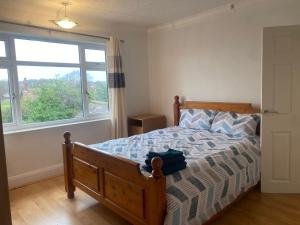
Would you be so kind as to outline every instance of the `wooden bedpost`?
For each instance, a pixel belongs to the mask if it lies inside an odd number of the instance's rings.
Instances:
[[[151,161],[151,165],[153,169],[152,174],[154,185],[153,184],[152,194],[150,198],[149,204],[149,208],[151,208],[151,216],[148,223],[150,225],[163,225],[167,207],[166,194],[166,178],[163,173],[162,169],[163,165],[163,160],[159,157],[154,157]]]
[[[174,99],[173,109],[174,111],[174,126],[178,126],[179,125],[180,111],[180,107],[179,96],[175,96]]]
[[[71,133],[67,131],[63,134],[65,141],[63,145],[63,153],[64,169],[65,187],[67,194],[68,198],[70,199],[74,198],[74,195],[75,187],[73,183],[73,158],[72,153],[73,145],[70,138],[71,137]]]
[[[159,157],[154,157],[151,161],[151,165],[153,169],[152,172],[152,177],[156,179],[158,179],[164,176],[162,170],[163,162],[161,158]]]

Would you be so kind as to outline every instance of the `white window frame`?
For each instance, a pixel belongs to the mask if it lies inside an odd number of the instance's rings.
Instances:
[[[9,82],[11,101],[13,123],[4,123],[4,132],[14,132],[39,128],[49,127],[81,122],[87,122],[92,120],[111,119],[110,102],[109,93],[108,96],[108,113],[95,113],[93,114],[89,113],[88,101],[87,82],[86,71],[92,70],[93,71],[106,71],[107,83],[108,86],[107,65],[107,61],[102,63],[90,62],[85,62],[85,49],[103,50],[106,55],[106,46],[104,42],[97,43],[93,43],[78,41],[68,41],[60,39],[25,35],[4,33],[0,32],[0,40],[5,42],[6,57],[0,57],[0,67],[8,70]],[[82,112],[83,114],[81,118],[76,118],[61,120],[34,123],[26,124],[22,123],[22,115],[19,94],[18,96],[19,90],[18,75],[17,66],[38,66],[61,67],[75,67],[80,69],[82,104]],[[17,61],[16,58],[15,44],[14,39],[21,39],[37,41],[44,41],[52,43],[69,44],[78,45],[79,63],[33,62],[35,61]]]

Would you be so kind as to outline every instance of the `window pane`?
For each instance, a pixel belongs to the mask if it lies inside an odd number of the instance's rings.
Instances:
[[[69,63],[79,63],[79,59],[78,46],[76,45],[64,44],[47,42],[39,41],[26,40],[20,39],[15,39],[16,56],[17,60],[23,61],[46,62]]]
[[[101,50],[85,49],[85,58],[87,62],[105,62],[105,51]]]
[[[108,92],[106,75],[106,71],[87,71],[87,82],[89,97],[89,113],[95,114],[96,113],[107,113],[108,111]]]
[[[12,118],[11,101],[9,88],[8,73],[7,69],[0,69],[0,99],[1,103],[2,117],[3,123],[10,123],[12,122]]]
[[[0,41],[0,57],[6,57],[5,44],[5,42],[4,41]]]
[[[26,66],[17,66],[19,85],[22,116],[22,121],[26,124],[30,123],[52,121],[75,118],[82,117],[82,96],[81,91],[80,68],[50,67]]]

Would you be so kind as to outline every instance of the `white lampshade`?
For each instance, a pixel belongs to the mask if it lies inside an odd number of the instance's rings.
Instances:
[[[62,28],[67,29],[71,29],[78,25],[79,24],[67,17],[64,17],[64,18],[57,20],[54,21],[55,23],[56,24]]]

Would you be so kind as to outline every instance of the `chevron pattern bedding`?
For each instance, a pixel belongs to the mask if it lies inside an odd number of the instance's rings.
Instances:
[[[260,118],[258,115],[254,114],[240,114],[232,112],[218,112],[215,117],[214,119],[210,130],[213,132],[216,132],[228,134],[236,136],[255,136],[256,132],[256,129],[259,122]]]
[[[167,195],[167,214],[165,220],[165,225],[189,225],[202,224],[230,203],[241,193],[246,191],[260,181],[260,146],[259,137],[253,136],[235,136],[219,133],[215,133],[205,130],[199,130],[176,127],[172,127],[154,131],[144,134],[121,139],[111,140],[103,143],[91,145],[93,147],[111,154],[122,156],[143,164],[148,151],[154,151],[158,152],[167,150],[170,148],[183,151],[187,161],[187,168],[170,175],[166,176],[167,187],[166,191]]]
[[[179,126],[183,128],[187,128],[203,130],[209,130],[217,112],[218,111],[213,110],[193,109],[181,109],[180,112],[180,119]]]

